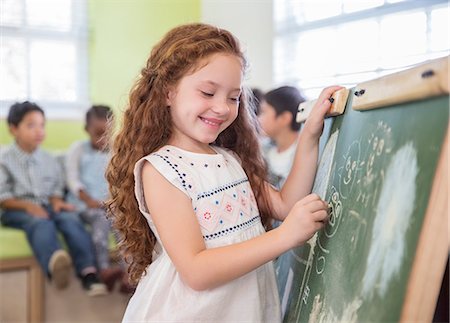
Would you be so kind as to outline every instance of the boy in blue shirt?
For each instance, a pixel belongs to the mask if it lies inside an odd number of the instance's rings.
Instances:
[[[11,105],[7,119],[9,129],[15,140],[12,145],[4,149],[0,155],[0,207],[3,211],[1,221],[3,225],[24,230],[31,248],[43,271],[50,278],[57,288],[65,288],[69,282],[70,267],[72,260],[77,274],[81,281],[83,287],[89,296],[102,295],[106,293],[106,286],[98,281],[91,239],[84,227],[77,214],[73,212],[74,206],[65,202],[62,198],[64,185],[62,171],[56,159],[39,147],[45,137],[45,120],[44,111],[36,104],[27,101]],[[67,244],[71,256],[62,248],[58,239],[57,231],[61,232]]]

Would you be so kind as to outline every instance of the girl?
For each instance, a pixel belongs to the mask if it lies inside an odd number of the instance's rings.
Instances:
[[[206,24],[189,24],[172,29],[153,49],[140,78],[131,92],[129,106],[125,112],[123,125],[115,140],[113,155],[107,173],[111,194],[109,206],[115,225],[124,238],[122,245],[129,263],[130,278],[139,283],[122,320],[128,322],[237,322],[280,322],[281,316],[272,260],[291,248],[305,243],[327,220],[327,205],[316,195],[310,195],[316,169],[319,137],[322,131],[324,114],[331,107],[328,99],[338,87],[330,87],[323,91],[300,137],[294,167],[281,192],[275,191],[266,181],[266,169],[259,149],[255,123],[242,85],[246,62],[237,40],[227,31]],[[271,217],[283,221],[280,227],[267,232]]]

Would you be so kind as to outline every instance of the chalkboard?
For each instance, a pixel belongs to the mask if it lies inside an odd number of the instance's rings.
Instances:
[[[434,202],[441,206],[448,202],[448,190],[441,191],[448,184],[439,181],[439,177],[443,177],[448,163],[442,159],[449,119],[449,99],[447,94],[405,103],[387,105],[381,109],[357,111],[352,108],[356,87],[350,91],[344,114],[335,118],[320,163],[313,190],[325,199],[331,206],[330,223],[304,246],[290,251],[278,258],[276,262],[276,270],[284,322],[355,322],[362,321],[381,322],[406,320],[411,317],[430,317],[430,310],[439,292],[439,280],[444,269],[448,251],[447,237],[440,248],[439,261],[430,264],[429,272],[435,272],[431,290],[426,285],[424,258],[433,260],[434,232],[423,233],[431,230],[428,221],[447,230],[446,207],[431,210]],[[425,306],[420,298],[430,294],[425,314],[410,314]]]

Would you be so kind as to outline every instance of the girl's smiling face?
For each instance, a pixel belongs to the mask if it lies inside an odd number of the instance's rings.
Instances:
[[[239,99],[241,92],[241,86],[243,77],[242,64],[239,58],[233,55],[220,53],[212,55],[205,59],[197,70],[191,74],[185,75],[179,82],[175,89],[169,92],[167,101],[173,122],[173,133],[169,143],[183,149],[198,152],[210,152],[209,144],[215,141],[219,134],[229,126],[236,118],[238,114]]]

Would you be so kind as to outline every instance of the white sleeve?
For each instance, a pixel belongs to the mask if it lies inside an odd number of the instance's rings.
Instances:
[[[81,155],[82,155],[83,147],[84,142],[75,142],[70,148],[66,155],[65,164],[67,185],[70,191],[77,197],[79,196],[79,190],[86,188],[81,181],[79,171]]]

